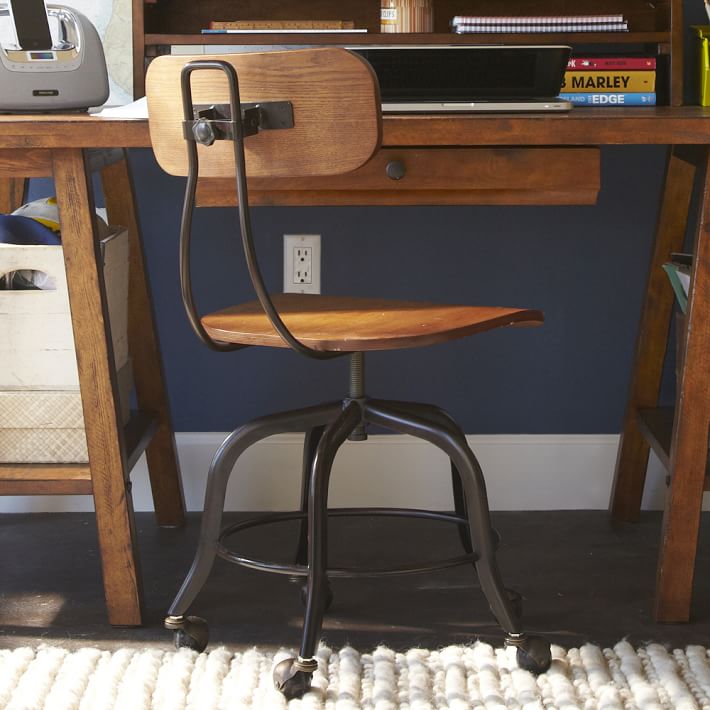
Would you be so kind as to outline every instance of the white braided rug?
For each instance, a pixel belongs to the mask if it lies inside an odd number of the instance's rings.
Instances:
[[[336,652],[321,646],[319,671],[314,675],[313,690],[301,700],[287,702],[271,686],[271,664],[291,654],[266,654],[255,649],[237,653],[221,648],[205,653],[123,649],[113,652],[87,648],[72,652],[51,646],[0,651],[0,707],[4,710],[157,710],[229,710],[243,708],[276,709],[375,710],[409,710],[489,708],[632,710],[710,708],[710,657],[707,649],[698,645],[671,652],[656,644],[636,649],[623,641],[610,650],[591,645],[566,651],[554,645],[552,669],[538,678],[516,668],[513,649],[495,649],[486,644],[448,647],[438,651],[415,649],[400,654],[383,647],[364,655],[348,647]]]

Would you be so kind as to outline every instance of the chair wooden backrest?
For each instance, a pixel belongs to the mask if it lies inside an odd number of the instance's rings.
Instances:
[[[378,84],[371,66],[360,57],[343,48],[325,48],[240,54],[158,57],[149,65],[146,80],[152,146],[159,164],[168,174],[184,176],[188,174],[188,162],[182,124],[181,71],[189,60],[219,60],[229,62],[237,71],[241,102],[288,101],[293,105],[294,127],[286,130],[265,130],[245,140],[247,174],[251,177],[327,176],[349,172],[366,163],[378,149],[381,139],[381,110]],[[228,141],[218,141],[211,146],[198,145],[200,177],[234,177],[235,169],[232,144]],[[193,104],[209,104],[229,103],[229,90],[226,74],[217,70],[195,72],[191,78]]]
[[[181,292],[186,312],[195,333],[211,349],[226,351],[249,345],[216,341],[205,329],[193,297],[190,263],[192,220],[198,178],[210,177],[235,178],[242,243],[249,275],[260,304],[277,334],[296,352],[321,360],[335,354],[318,352],[298,341],[284,324],[268,292],[260,270],[253,241],[246,177],[271,177],[326,176],[350,172],[362,166],[376,153],[381,141],[381,110],[378,81],[370,65],[357,55],[340,48],[319,48],[306,50],[191,57],[162,55],[150,64],[146,80],[151,141],[158,162],[167,173],[188,177],[180,231]],[[272,101],[279,104],[274,114],[269,113]]]

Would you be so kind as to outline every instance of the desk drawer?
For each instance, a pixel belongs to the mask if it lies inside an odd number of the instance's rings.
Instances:
[[[325,178],[259,178],[249,180],[250,202],[257,205],[284,204],[314,205],[335,204],[351,205],[464,204],[595,204],[600,184],[599,148],[507,148],[444,148],[440,149],[384,148],[363,167],[347,174]],[[202,205],[235,205],[233,181],[206,179],[201,181],[198,191],[198,203]]]

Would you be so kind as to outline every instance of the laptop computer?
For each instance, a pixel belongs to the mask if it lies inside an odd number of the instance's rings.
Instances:
[[[485,45],[471,46],[449,45],[377,45],[348,47],[359,54],[371,64],[379,80],[383,113],[511,112],[556,112],[571,110],[572,103],[558,98],[571,49],[564,45]]]

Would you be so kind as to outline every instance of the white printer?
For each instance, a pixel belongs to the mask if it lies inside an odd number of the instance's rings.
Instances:
[[[0,45],[0,112],[27,112],[78,111],[101,105],[107,100],[109,93],[107,69],[102,45],[96,29],[81,13],[69,7],[48,5],[44,14],[44,5],[32,17],[21,17],[29,0],[15,0],[12,4],[4,4],[0,1],[0,20],[7,31],[9,23],[14,38],[8,42],[8,31],[2,33],[3,41]]]

